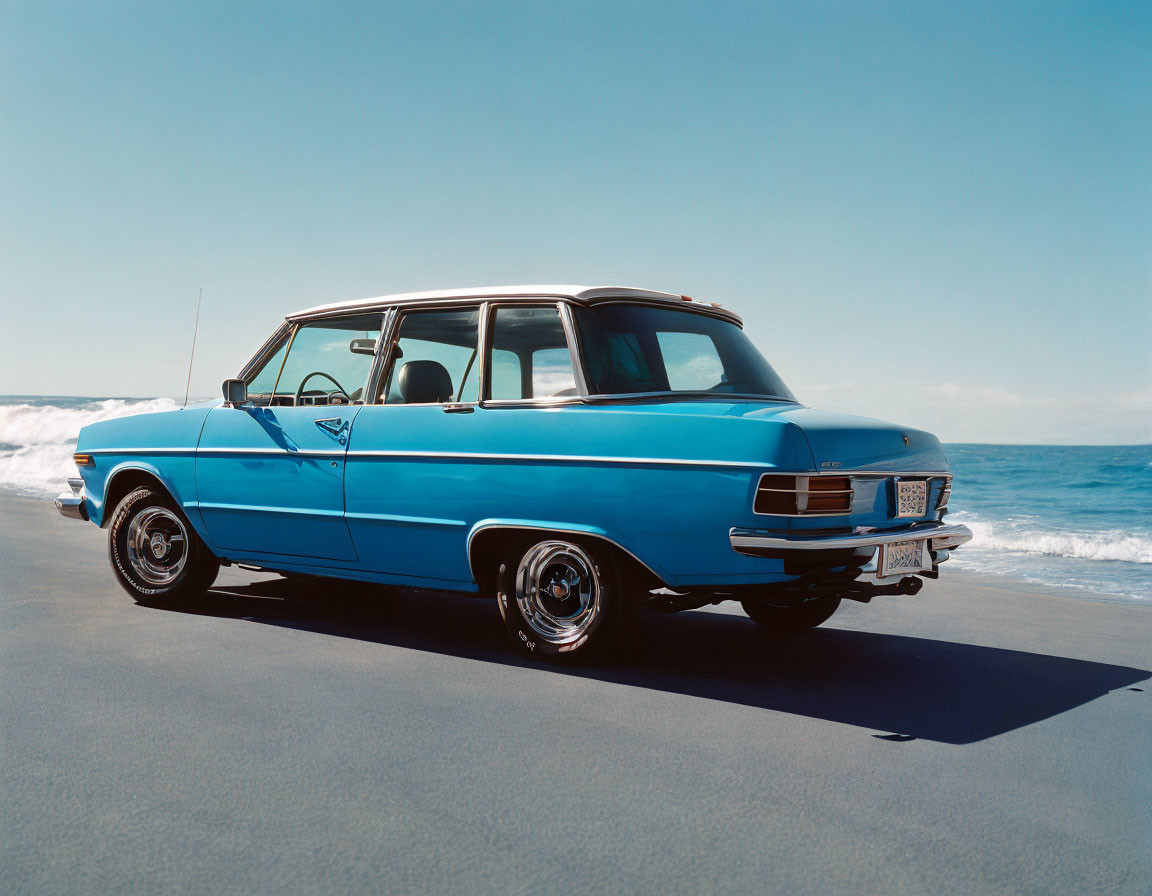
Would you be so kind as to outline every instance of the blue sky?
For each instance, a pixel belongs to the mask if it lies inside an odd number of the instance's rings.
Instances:
[[[642,3],[417,4],[36,3],[0,5],[0,394],[181,395],[197,289],[206,291],[192,392],[213,396],[288,311],[326,301],[416,289],[499,283],[563,282],[643,285],[720,301],[744,315],[748,332],[805,403],[925,426],[951,441],[1146,442],[1152,432],[1152,6],[1134,4]]]

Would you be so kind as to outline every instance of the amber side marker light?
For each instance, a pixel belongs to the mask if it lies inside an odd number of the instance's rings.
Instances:
[[[77,453],[72,456],[76,467],[85,467],[94,466],[94,461],[92,455],[88,454]]]

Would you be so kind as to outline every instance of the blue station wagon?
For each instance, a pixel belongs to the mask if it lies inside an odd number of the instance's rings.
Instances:
[[[75,459],[81,476],[55,501],[61,514],[109,528],[110,562],[121,585],[141,603],[170,604],[196,598],[211,586],[222,564],[494,597],[513,644],[527,655],[575,660],[627,639],[644,606],[672,612],[737,599],[754,622],[773,632],[801,631],[826,621],[844,599],[868,602],[876,594],[914,593],[971,534],[965,526],[945,523],[951,480],[941,443],[926,432],[871,419],[812,410],[799,403],[742,330],[740,317],[717,305],[642,289],[529,286],[405,294],[323,306],[289,315],[236,378],[225,381],[223,403],[96,423],[81,430]]]

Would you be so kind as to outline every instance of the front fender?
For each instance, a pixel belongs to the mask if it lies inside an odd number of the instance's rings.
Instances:
[[[145,473],[159,481],[173,497],[202,537],[204,532],[196,504],[195,463],[199,436],[210,407],[198,406],[179,410],[137,415],[92,423],[80,430],[76,451],[92,455],[93,464],[79,469],[85,484],[90,519],[99,525],[106,525],[112,508],[108,496],[115,481],[130,470]]]
[[[181,458],[167,457],[174,469],[162,468],[149,459],[135,458],[114,462],[105,475],[85,480],[89,515],[92,522],[103,528],[109,521],[108,517],[115,508],[108,500],[108,495],[117,493],[116,483],[120,476],[136,473],[144,473],[154,478],[172,497],[202,540],[211,545],[195,500],[194,454]]]

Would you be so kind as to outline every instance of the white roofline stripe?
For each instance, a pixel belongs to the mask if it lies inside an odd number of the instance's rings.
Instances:
[[[512,298],[550,298],[565,299],[588,304],[615,299],[636,299],[680,305],[692,309],[721,314],[741,322],[739,316],[727,309],[704,302],[688,304],[681,295],[632,287],[592,287],[572,285],[520,285],[513,286],[481,287],[393,294],[370,298],[325,304],[288,314],[285,319],[295,320],[326,315],[338,312],[374,309],[393,305],[460,300]]]

